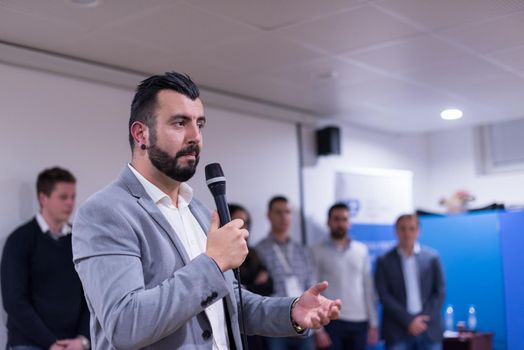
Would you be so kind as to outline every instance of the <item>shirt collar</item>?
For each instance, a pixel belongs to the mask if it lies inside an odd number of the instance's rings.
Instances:
[[[415,242],[413,250],[413,255],[418,255],[420,252],[421,248],[419,243],[417,242]],[[407,257],[399,246],[397,246],[397,251],[401,257]]]
[[[147,193],[151,198],[155,204],[161,203],[167,206],[173,206],[171,198],[165,193],[139,173],[131,164],[128,164],[129,169],[130,169],[142,185]],[[183,182],[179,186],[178,203],[178,208],[187,207],[191,201],[193,197],[193,190],[187,183]]]
[[[36,220],[41,230],[44,234],[46,234],[50,231],[49,226],[44,218],[40,212],[39,211],[36,215]],[[72,228],[71,224],[67,222],[62,226],[62,227],[59,233],[59,236],[65,236],[69,234],[71,234]]]
[[[345,251],[351,248],[351,239],[348,235],[348,240],[347,240],[345,245],[343,246],[338,245],[336,240],[335,240],[330,236],[326,239],[325,243],[333,249],[337,250],[338,251]]]

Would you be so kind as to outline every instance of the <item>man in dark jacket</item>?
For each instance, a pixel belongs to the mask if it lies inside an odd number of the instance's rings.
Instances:
[[[436,350],[442,348],[441,341],[443,332],[440,312],[444,299],[444,279],[440,259],[435,251],[422,247],[417,242],[419,231],[419,222],[417,216],[409,214],[400,216],[395,224],[398,241],[398,245],[377,259],[375,281],[376,287],[383,309],[381,331],[388,350]]]

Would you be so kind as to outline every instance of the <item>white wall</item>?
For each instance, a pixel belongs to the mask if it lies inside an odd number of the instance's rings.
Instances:
[[[463,128],[432,133],[428,137],[429,150],[428,157],[428,188],[418,205],[437,211],[445,211],[438,204],[439,199],[443,197],[450,197],[455,191],[464,189],[470,191],[476,198],[470,207],[480,207],[500,201],[508,206],[524,206],[524,171],[481,175],[477,169],[476,156],[478,141],[475,137],[474,128]]]
[[[0,156],[2,167],[0,174],[0,185],[2,192],[0,199],[0,210],[2,217],[0,224],[0,249],[2,249],[7,235],[18,226],[32,217],[38,209],[35,186],[36,176],[44,168],[57,165],[70,169],[77,178],[77,205],[81,204],[88,196],[111,182],[131,158],[127,138],[129,107],[133,94],[132,89],[120,88],[35,70],[0,64],[0,121],[2,126],[3,146]],[[274,194],[285,194],[296,207],[299,203],[298,170],[298,147],[294,122],[275,121],[275,114],[268,119],[232,112],[219,108],[208,106],[205,111],[208,122],[204,131],[204,146],[199,170],[191,182],[197,196],[213,208],[214,204],[205,184],[203,168],[207,163],[220,162],[227,178],[229,199],[243,204],[252,212],[254,225],[252,230],[254,243],[267,233],[268,227],[265,216],[266,201]],[[0,327],[0,348],[5,344],[6,336],[4,327]],[[298,237],[298,228],[296,219],[293,234]],[[5,314],[1,311],[1,321],[5,324]]]
[[[425,195],[427,186],[427,142],[423,135],[406,136],[390,135],[353,126],[341,126],[341,155],[330,155],[316,158],[310,155],[314,153],[314,139],[311,137],[313,130],[305,130],[304,140],[307,140],[308,155],[304,172],[305,196],[305,212],[307,224],[308,243],[318,241],[326,232],[326,217],[328,208],[335,202],[335,175],[337,171],[342,171],[353,168],[368,168],[408,170],[413,172],[413,189],[415,206],[422,201]]]

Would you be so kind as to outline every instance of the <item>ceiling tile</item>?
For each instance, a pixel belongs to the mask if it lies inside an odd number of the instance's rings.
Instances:
[[[124,39],[111,36],[101,32],[92,32],[78,37],[74,42],[65,44],[57,50],[61,52],[66,52],[71,56],[108,65],[116,66],[138,72],[149,73],[159,73],[169,70],[175,69],[187,57],[180,55],[175,55],[161,48],[147,45],[147,42],[128,41]],[[147,59],[144,59],[144,55],[140,53],[147,53]]]
[[[497,52],[489,55],[489,57],[521,73],[524,73],[524,47],[520,47],[515,49]]]
[[[140,16],[121,21],[104,30],[113,36],[125,39],[129,41],[144,42],[149,46],[153,45],[170,51],[195,54],[206,48],[240,38],[244,38],[258,32],[247,27],[195,9],[185,4],[178,4],[156,11],[151,11]]]
[[[321,19],[282,29],[278,31],[282,35],[293,39],[322,49],[332,53],[342,53],[414,35],[419,31],[414,27],[402,22],[395,18],[368,5],[324,17]]]
[[[319,88],[326,89],[336,89],[343,86],[354,84],[361,81],[379,79],[382,75],[347,61],[336,58],[329,57],[319,59],[301,64],[296,64],[282,68],[268,71],[266,75],[275,79],[287,81],[298,86],[303,86],[314,89]]]
[[[490,106],[492,101],[498,99],[502,96],[509,97],[521,97],[524,92],[524,78],[507,73],[502,73],[499,75],[487,78],[487,79],[469,83],[464,82],[464,83],[449,86],[448,90],[474,101],[478,101],[486,104]]]
[[[458,85],[474,84],[476,82],[483,81],[507,72],[503,69],[487,61],[472,56],[468,59],[463,57],[445,63],[400,73],[400,75],[408,79],[440,89],[447,89],[453,86]]]
[[[285,4],[280,0],[247,1],[243,0],[188,0],[188,3],[198,6],[205,10],[223,15],[254,26],[264,30],[270,30],[297,23],[304,20],[314,19],[327,14],[334,13],[341,10],[350,8],[356,4],[363,4],[366,0],[286,0]]]
[[[449,40],[480,53],[484,54],[516,47],[524,46],[524,13],[520,13],[513,15],[504,17],[493,20],[462,26],[448,30],[439,32],[438,35]]]
[[[7,10],[30,16],[41,18],[54,22],[57,21],[68,23],[73,27],[80,26],[91,29],[128,17],[146,12],[161,7],[171,5],[180,0],[105,0],[99,1],[98,5],[93,7],[88,7],[76,5],[69,0],[4,0],[0,7],[3,11]]]
[[[0,8],[0,40],[43,50],[52,51],[59,46],[65,41],[70,41],[75,37],[87,31],[87,28],[80,26],[72,26],[68,23],[61,21],[24,13],[14,12]]]
[[[524,11],[524,2],[517,0],[440,0],[436,1],[406,0],[381,0],[374,3],[374,4],[390,11],[421,27],[432,30],[452,27],[475,21],[481,21],[499,16],[517,12]]]
[[[402,72],[410,70],[422,68],[429,65],[433,65],[462,57],[467,54],[462,50],[457,48],[429,35],[423,35],[412,38],[409,38],[402,41],[394,42],[380,47],[345,55],[349,58],[391,73]]]
[[[212,48],[203,52],[207,59],[218,65],[225,67],[230,67],[238,72],[251,73],[260,73],[267,70],[285,66],[298,64],[322,57],[321,54],[303,47],[287,40],[272,36],[269,34],[261,34],[247,39],[238,40]]]

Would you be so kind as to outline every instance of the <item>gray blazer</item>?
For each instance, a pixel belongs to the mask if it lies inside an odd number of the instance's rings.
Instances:
[[[381,324],[381,334],[387,344],[393,344],[410,336],[407,328],[416,315],[408,314],[406,303],[406,293],[401,258],[396,247],[377,259],[376,265],[375,284],[383,309]],[[441,341],[443,332],[441,317],[441,309],[444,299],[445,292],[444,279],[440,260],[436,252],[427,248],[422,248],[416,256],[423,309],[421,313],[430,317],[426,334],[432,342]]]
[[[73,226],[73,256],[76,269],[83,285],[91,315],[90,326],[93,349],[212,349],[212,336],[210,323],[204,311],[207,306],[224,298],[231,321],[234,342],[237,349],[242,349],[237,306],[237,285],[231,270],[223,274],[212,259],[203,254],[190,261],[177,235],[130,169],[126,166],[118,179],[106,188],[90,197],[78,211]],[[296,335],[290,320],[290,308],[293,298],[265,298],[243,290],[245,333],[278,336]],[[189,207],[206,233],[209,227],[210,211],[194,198]]]

